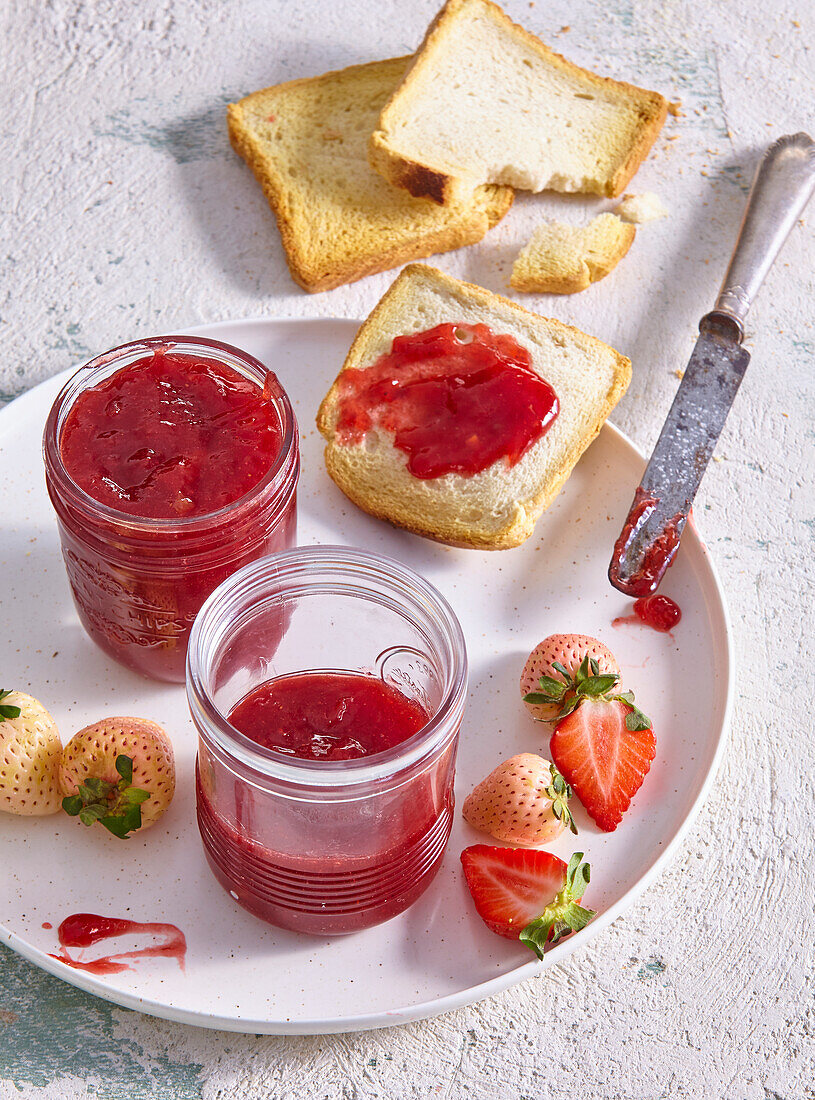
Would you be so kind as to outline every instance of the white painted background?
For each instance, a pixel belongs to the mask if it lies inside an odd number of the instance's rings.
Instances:
[[[559,969],[477,1006],[425,1023],[377,1033],[308,1039],[237,1037],[179,1027],[105,1006],[45,977],[7,953],[0,955],[0,1098],[222,1100],[303,1097],[633,1098],[673,1097],[795,1100],[815,1096],[812,843],[814,754],[812,713],[815,376],[813,207],[791,238],[751,315],[747,343],[754,357],[696,507],[697,522],[715,556],[729,600],[736,638],[738,699],[728,753],[713,795],[672,868],[612,928]],[[0,44],[0,202],[3,236],[0,294],[0,395],[6,399],[76,361],[128,339],[210,320],[243,316],[365,316],[391,280],[388,274],[312,297],[288,278],[272,216],[249,172],[228,148],[223,104],[269,83],[411,50],[436,9],[435,0],[162,0],[4,0]],[[682,102],[682,117],[671,118],[630,190],[654,189],[671,210],[668,220],[642,227],[629,255],[607,281],[572,299],[525,298],[532,307],[583,327],[631,355],[635,379],[613,419],[646,450],[656,438],[693,342],[696,320],[712,303],[736,232],[757,151],[784,132],[815,128],[815,7],[810,0],[506,0],[507,11],[567,56],[601,72],[649,85]],[[580,221],[609,202],[524,196],[483,243],[437,260],[443,269],[505,292],[512,256],[544,212]],[[1,651],[20,624],[4,623],[0,635]]]

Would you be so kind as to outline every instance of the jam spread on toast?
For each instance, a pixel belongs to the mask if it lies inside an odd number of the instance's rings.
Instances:
[[[535,371],[531,354],[510,335],[494,333],[487,325],[446,323],[423,332],[395,337],[391,350],[365,369],[350,368],[340,373],[337,434],[340,443],[359,443],[372,429],[393,433],[393,445],[406,455],[409,473],[420,479],[434,479],[450,473],[476,475],[503,458],[512,467],[548,431],[559,412],[558,398],[552,386]]]

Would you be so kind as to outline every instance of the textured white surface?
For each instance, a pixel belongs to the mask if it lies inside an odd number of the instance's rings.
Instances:
[[[560,969],[468,1010],[399,1030],[326,1039],[261,1039],[207,1034],[75,1000],[4,955],[0,1029],[0,1098],[171,1097],[484,1097],[712,1097],[795,1100],[815,1094],[811,856],[814,756],[811,705],[801,685],[812,658],[813,535],[813,219],[811,209],[786,246],[751,315],[749,341],[753,360],[697,503],[696,517],[719,565],[735,625],[739,696],[728,755],[708,807],[675,863],[631,912]],[[362,316],[390,282],[387,274],[309,299],[289,281],[271,214],[249,173],[227,148],[223,103],[267,83],[412,49],[435,10],[435,0],[324,0],[97,2],[9,0],[3,7],[0,163],[4,237],[0,390],[10,395],[82,357],[126,339],[207,320],[252,314]],[[813,4],[779,0],[665,0],[654,4],[629,0],[507,0],[507,11],[580,63],[652,86],[683,103],[629,189],[657,191],[671,216],[642,228],[629,254],[610,277],[574,299],[529,298],[529,304],[598,335],[632,357],[635,379],[614,420],[645,448],[654,441],[693,342],[696,321],[713,300],[738,225],[756,151],[782,132],[815,128]],[[440,258],[439,266],[495,289],[505,289],[513,256],[542,215],[585,220],[605,202],[522,196],[503,223],[477,246]]]

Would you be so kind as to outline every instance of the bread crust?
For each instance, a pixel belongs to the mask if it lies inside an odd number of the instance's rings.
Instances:
[[[462,282],[428,265],[412,264],[403,270],[357,332],[340,373],[319,408],[316,419],[317,427],[326,440],[325,462],[329,475],[350,500],[367,513],[418,535],[456,547],[486,550],[508,549],[522,544],[532,533],[539,516],[555,499],[581,455],[597,435],[608,416],[627,388],[631,377],[631,363],[626,357],[572,326],[541,317],[517,303],[474,284]],[[361,483],[354,468],[359,445],[348,446],[337,442],[334,436],[335,413],[339,396],[339,379],[343,371],[361,367],[371,331],[382,328],[382,320],[388,317],[393,299],[401,294],[405,283],[416,279],[427,279],[440,289],[465,298],[477,306],[499,305],[527,323],[554,325],[562,334],[574,334],[613,353],[615,368],[613,382],[597,415],[587,431],[575,440],[555,474],[528,499],[515,502],[511,517],[501,528],[487,532],[450,511],[433,521],[417,513],[416,508],[385,485],[372,488]]]
[[[293,185],[247,119],[247,106],[258,97],[273,94],[281,100],[297,89],[351,75],[364,79],[368,71],[410,60],[405,57],[372,62],[308,78],[301,78],[255,92],[227,108],[228,136],[234,150],[251,168],[276,218],[290,272],[295,282],[310,293],[324,291],[403,264],[410,261],[475,243],[506,214],[512,203],[513,193],[509,187],[488,185],[471,196],[467,208],[440,219],[434,229],[423,225],[413,236],[381,235],[368,246],[358,240],[354,248],[343,247],[339,240],[316,261],[303,244],[303,223],[292,202]]]
[[[415,160],[393,148],[388,137],[389,123],[397,108],[400,98],[409,91],[424,68],[431,63],[435,52],[448,33],[459,12],[474,0],[448,0],[430,25],[401,83],[394,91],[381,113],[379,127],[371,136],[369,147],[369,161],[376,170],[392,183],[407,190],[416,197],[424,197],[445,205],[461,201],[473,192],[474,182],[449,174],[437,166]],[[602,186],[584,191],[610,198],[619,196],[644,160],[664,124],[669,102],[659,93],[622,81],[600,76],[575,64],[553,50],[525,28],[513,21],[494,0],[477,0],[487,9],[494,20],[511,31],[551,65],[571,75],[580,77],[597,88],[611,89],[641,100],[642,125],[624,161]]]

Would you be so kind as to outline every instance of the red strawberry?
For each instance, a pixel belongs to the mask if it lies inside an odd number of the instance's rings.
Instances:
[[[501,763],[483,780],[479,783],[465,801],[462,810],[465,820],[473,827],[488,833],[497,839],[514,844],[534,846],[555,840],[567,827],[577,833],[568,805],[572,792],[556,768],[548,761],[534,754],[521,753]]]
[[[554,943],[571,931],[579,931],[593,918],[594,912],[578,905],[590,878],[590,866],[582,862],[583,853],[575,853],[568,864],[550,853],[539,850],[503,848],[485,845],[476,845],[467,848],[460,854],[467,884],[479,915],[493,932],[511,940],[519,939],[541,959],[548,940]]]
[[[552,758],[597,825],[605,831],[614,831],[649,770],[655,755],[655,739],[650,720],[635,706],[632,692],[616,692],[617,677],[610,674],[598,674],[586,659],[572,679],[558,686],[563,700],[560,719],[551,737],[550,748]],[[557,691],[552,689],[549,699],[554,702]]]
[[[60,785],[65,796],[62,803],[64,810],[89,827],[98,821],[115,836],[123,839],[139,828],[148,828],[164,813],[173,797],[175,786],[175,766],[172,746],[163,728],[149,719],[114,716],[81,729],[64,748],[59,774]]]
[[[540,694],[541,678],[553,679],[562,671],[572,678],[585,658],[593,659],[597,662],[599,671],[620,675],[620,668],[613,654],[602,642],[590,636],[578,634],[553,634],[544,639],[535,647],[527,660],[520,678],[521,695],[535,720],[555,722],[560,706],[544,702],[533,702],[528,696]]]

